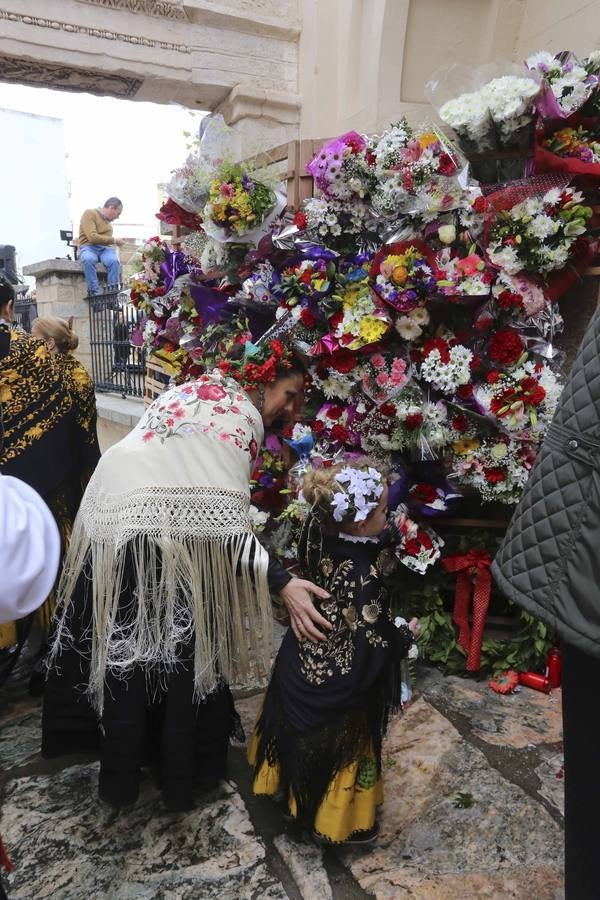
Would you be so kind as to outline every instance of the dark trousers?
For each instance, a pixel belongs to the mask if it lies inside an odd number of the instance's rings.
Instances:
[[[599,837],[600,795],[600,718],[597,713],[598,694],[600,685],[600,659],[589,656],[569,645],[563,645],[563,710],[565,777],[565,900],[598,900],[600,896],[600,860]]]

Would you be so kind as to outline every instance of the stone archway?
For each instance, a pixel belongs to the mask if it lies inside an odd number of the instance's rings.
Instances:
[[[255,144],[272,145],[297,136],[300,113],[300,99],[297,92],[299,23],[298,0],[55,0],[50,4],[42,4],[37,0],[0,0],[0,80],[4,81],[162,103],[178,103],[189,108],[220,110],[234,127],[251,119]]]

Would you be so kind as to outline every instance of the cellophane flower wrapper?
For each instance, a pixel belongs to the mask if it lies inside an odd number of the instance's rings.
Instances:
[[[544,120],[559,120],[568,118],[581,109],[598,89],[599,80],[597,75],[590,73],[589,69],[570,51],[563,51],[554,55],[543,50],[528,57],[527,66],[543,78],[543,90],[536,102],[537,109]]]
[[[545,135],[540,129],[536,135],[534,164],[536,172],[564,172],[571,177],[580,176],[600,179],[600,135],[596,130],[598,126],[590,127],[566,125]]]
[[[166,187],[166,192],[179,206],[191,213],[201,215],[209,194],[211,180],[219,166],[225,161],[232,162],[235,158],[235,136],[233,130],[227,126],[221,114],[215,114],[204,117],[200,125],[197,149],[188,155],[185,165],[173,171],[172,177]]]
[[[401,313],[407,313],[419,306],[425,305],[426,300],[435,293],[437,284],[434,254],[430,247],[419,239],[389,243],[374,257],[369,274],[370,282],[373,289],[386,304]]]
[[[524,488],[536,458],[538,448],[533,444],[506,436],[500,435],[482,440],[478,438],[455,449],[452,461],[453,473],[461,485],[479,495],[484,502],[498,502],[511,505],[517,502]]]
[[[418,574],[424,575],[430,567],[436,563],[440,557],[444,543],[443,539],[430,528],[420,525],[411,518],[405,505],[400,504],[390,519],[389,528],[394,546],[395,555],[401,564]]]
[[[443,66],[426,85],[426,95],[435,108],[444,124],[452,129],[462,150],[470,161],[473,174],[479,181],[490,184],[522,177],[527,169],[527,152],[533,144],[535,115],[534,103],[541,90],[540,77],[523,66],[508,62],[500,62],[475,68],[459,65]],[[493,158],[500,151],[513,151],[518,155],[514,158]]]
[[[441,212],[458,207],[461,202],[463,189],[468,181],[467,162],[443,133],[432,125],[426,124],[415,130],[405,120],[401,120],[382,134],[373,149],[377,184],[372,195],[372,206],[376,213],[392,221],[402,216],[417,218],[424,222],[433,221]]]
[[[371,152],[366,138],[355,131],[351,131],[324,143],[311,162],[307,164],[307,170],[313,177],[316,186],[326,199],[341,201],[349,201],[368,198],[375,183],[374,158]]]
[[[259,242],[262,237],[269,233],[276,220],[285,209],[287,200],[281,192],[268,189],[270,197],[269,210],[255,227],[243,227],[238,230],[222,227],[215,221],[214,204],[210,203],[206,204],[202,210],[203,222],[203,227],[207,234],[215,240],[224,243],[236,243],[241,242],[255,244]],[[255,191],[258,187],[266,188],[261,184],[255,182]]]
[[[490,262],[511,276],[527,272],[542,277],[565,268],[576,249],[576,240],[586,233],[586,224],[593,211],[583,204],[583,195],[568,186],[570,177],[555,172],[516,182],[488,196],[488,216],[484,238],[486,253]]]

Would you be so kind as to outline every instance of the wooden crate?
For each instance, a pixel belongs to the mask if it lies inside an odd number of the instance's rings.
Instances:
[[[144,404],[145,408],[151,405],[157,397],[165,391],[169,384],[169,377],[164,371],[158,362],[151,356],[147,359],[146,368],[144,398]]]

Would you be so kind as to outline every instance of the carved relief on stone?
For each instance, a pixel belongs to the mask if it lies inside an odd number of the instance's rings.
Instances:
[[[213,6],[219,6],[233,11],[253,13],[258,13],[280,19],[299,20],[299,7],[298,0],[214,0]]]
[[[94,94],[121,97],[133,97],[142,85],[142,80],[131,77],[122,76],[79,69],[47,63],[40,63],[20,58],[0,56],[0,76],[2,81],[76,92],[88,92]]]
[[[135,13],[141,13],[147,15],[176,19],[186,19],[186,15],[183,7],[182,0],[78,0],[78,2],[113,9],[121,9]]]
[[[79,33],[102,39],[123,41],[132,44],[184,53],[191,53],[191,48],[186,45],[153,39],[138,35],[134,35],[118,32],[103,28],[97,28],[69,23],[37,16],[31,16],[0,9],[0,20],[10,21],[33,26],[65,31],[71,33]]]

